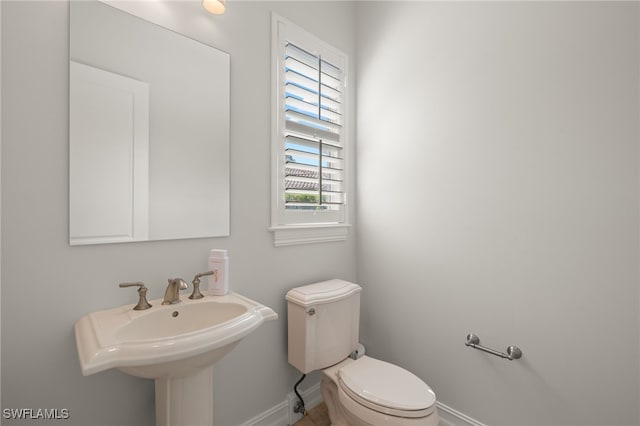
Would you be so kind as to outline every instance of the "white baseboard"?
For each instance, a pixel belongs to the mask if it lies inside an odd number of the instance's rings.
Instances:
[[[242,424],[241,426],[283,426],[292,425],[302,418],[302,414],[292,412],[298,399],[293,392],[287,395],[287,399],[273,407]],[[440,418],[439,426],[486,426],[486,425],[442,403],[436,402]],[[320,383],[317,383],[308,389],[300,392],[305,402],[306,409],[309,410],[322,402],[322,397],[320,389]]]
[[[486,425],[454,409],[438,401],[437,400],[436,404],[440,418],[439,426],[443,426],[487,426]]]
[[[288,401],[284,401],[264,412],[241,424],[240,426],[280,426],[287,425],[289,420],[288,408],[289,406]]]
[[[292,425],[302,417],[302,414],[294,413],[293,410],[298,400],[296,395],[293,392],[288,394],[286,400],[245,422],[240,426],[281,426]],[[322,396],[320,390],[320,383],[317,383],[308,389],[300,392],[305,402],[305,408],[309,410],[322,402]]]

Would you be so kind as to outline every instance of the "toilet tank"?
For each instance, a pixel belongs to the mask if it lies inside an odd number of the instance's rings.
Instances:
[[[335,364],[347,358],[358,346],[359,340],[360,286],[351,282],[335,279],[290,289],[286,296],[288,311],[288,362],[305,374],[315,370],[319,370]]]

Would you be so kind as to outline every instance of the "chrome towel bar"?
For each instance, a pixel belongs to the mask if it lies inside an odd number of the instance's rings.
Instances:
[[[488,348],[479,344],[480,342],[479,337],[473,334],[467,334],[465,345],[494,355],[506,359],[510,360],[518,359],[522,357],[522,351],[516,346],[510,346],[506,348],[506,353],[500,352],[490,348]]]

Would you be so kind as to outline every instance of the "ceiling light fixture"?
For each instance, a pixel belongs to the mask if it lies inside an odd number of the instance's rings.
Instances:
[[[225,0],[203,0],[202,4],[205,9],[209,12],[216,15],[224,14],[225,10]]]

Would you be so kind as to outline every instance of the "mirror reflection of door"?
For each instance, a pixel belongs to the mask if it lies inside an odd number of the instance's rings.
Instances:
[[[70,120],[73,125],[70,129],[70,232],[71,244],[88,244],[147,240],[149,233],[148,211],[149,135],[149,88],[147,83],[72,61],[70,65]]]

